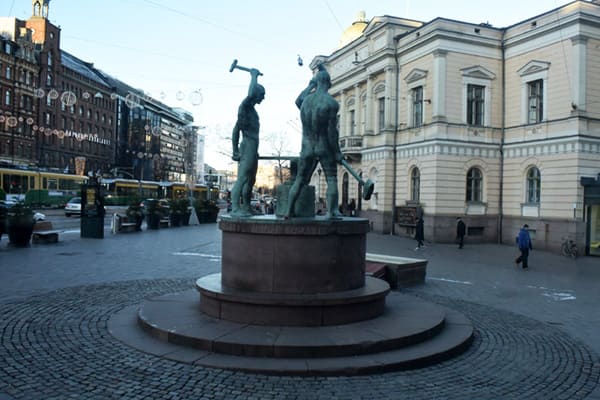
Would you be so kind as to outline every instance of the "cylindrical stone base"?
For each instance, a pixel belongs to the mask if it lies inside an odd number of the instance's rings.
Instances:
[[[259,293],[298,294],[327,293],[357,289],[364,286],[365,276],[366,235],[369,229],[368,220],[357,218],[345,218],[334,220],[318,217],[302,219],[283,220],[272,216],[239,219],[223,217],[218,225],[222,231],[222,286],[238,290]]]
[[[236,290],[222,286],[220,273],[203,277],[197,280],[196,287],[200,294],[200,310],[208,316],[234,322],[256,325],[287,326],[323,326],[344,324],[372,319],[378,317],[383,313],[385,305],[385,297],[390,290],[389,286],[385,281],[369,277],[364,286],[358,289],[322,294],[272,294],[256,293]]]

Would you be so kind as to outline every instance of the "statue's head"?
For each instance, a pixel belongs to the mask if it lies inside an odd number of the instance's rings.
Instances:
[[[313,80],[317,83],[317,86],[323,86],[328,89],[331,87],[331,78],[329,74],[325,68],[324,64],[319,64],[317,68],[318,68],[318,73],[314,76]]]
[[[258,104],[262,102],[262,101],[265,97],[265,88],[261,84],[257,84],[254,90],[253,96],[256,103]]]

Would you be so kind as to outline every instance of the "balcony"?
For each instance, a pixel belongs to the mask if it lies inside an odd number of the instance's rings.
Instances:
[[[345,156],[356,157],[360,158],[363,144],[363,138],[360,136],[347,136],[339,139],[340,147],[341,151]]]

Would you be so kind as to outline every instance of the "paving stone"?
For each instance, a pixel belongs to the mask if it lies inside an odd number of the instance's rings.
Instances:
[[[192,288],[196,278],[219,271],[220,242],[218,228],[206,225],[132,235],[107,236],[102,240],[82,240],[76,235],[63,235],[57,245],[14,250],[0,241],[0,400],[74,399],[230,399],[234,398],[315,399],[585,399],[600,400],[600,318],[597,313],[597,284],[600,280],[598,258],[569,259],[540,251],[532,253],[530,271],[517,270],[511,264],[515,246],[467,244],[460,252],[454,245],[432,244],[419,254],[429,260],[426,284],[403,291],[457,310],[473,321],[476,328],[473,346],[461,356],[427,368],[366,376],[313,378],[270,376],[207,368],[144,353],[126,346],[110,334],[108,324],[112,315],[145,299]],[[414,241],[396,236],[368,234],[367,251],[398,256],[413,256]],[[576,298],[567,301],[561,293]]]
[[[202,367],[140,352],[123,344],[108,332],[109,317],[125,307],[131,307],[145,298],[185,290],[193,286],[193,278],[185,279],[162,279],[118,282],[61,289],[17,302],[0,304],[0,330],[3,334],[0,344],[0,381],[4,383],[2,390],[15,399],[56,398],[77,398],[99,388],[106,398],[212,398],[310,398],[367,398],[395,399],[400,392],[403,398],[483,399],[502,398],[553,399],[584,399],[597,387],[600,367],[594,354],[583,344],[556,327],[521,315],[416,289],[411,294],[449,307],[465,314],[477,326],[473,346],[462,355],[431,367],[416,370],[354,377],[318,377],[304,378],[250,374]]]

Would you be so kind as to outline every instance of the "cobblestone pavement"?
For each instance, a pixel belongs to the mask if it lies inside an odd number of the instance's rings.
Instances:
[[[428,368],[367,376],[312,378],[267,376],[207,368],[173,361],[140,352],[121,343],[109,334],[106,323],[112,315],[123,308],[161,294],[189,289],[197,277],[219,270],[220,243],[218,230],[212,225],[107,237],[103,240],[81,239],[75,235],[65,235],[57,245],[32,246],[26,249],[7,248],[4,240],[0,245],[0,399],[298,399],[599,399],[600,363],[598,357],[598,333],[597,297],[593,292],[600,265],[596,259],[582,259],[572,266],[559,257],[544,253],[533,254],[531,271],[517,270],[512,264],[513,248],[494,245],[471,245],[460,251],[449,245],[431,245],[421,252],[413,252],[411,241],[397,237],[369,236],[368,251],[407,256],[421,256],[430,259],[427,284],[408,291],[413,294],[461,311],[475,323],[476,334],[473,346],[459,357]]]

